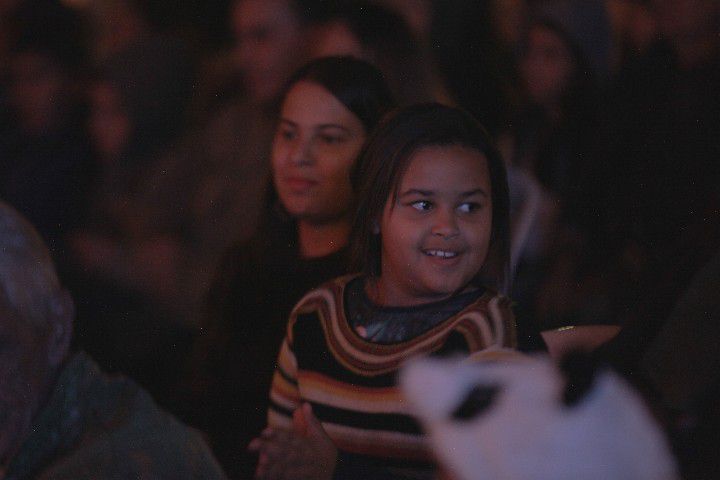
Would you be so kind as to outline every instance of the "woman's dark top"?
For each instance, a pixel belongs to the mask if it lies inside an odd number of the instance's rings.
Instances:
[[[265,428],[269,391],[278,351],[284,335],[290,311],[305,293],[327,280],[346,273],[347,250],[343,249],[328,256],[307,259],[300,257],[296,223],[274,211],[256,235],[246,242],[233,247],[225,256],[208,297],[207,314],[193,354],[189,377],[191,395],[187,420],[207,433],[216,456],[231,477],[252,478],[257,459],[246,451],[247,444]]]

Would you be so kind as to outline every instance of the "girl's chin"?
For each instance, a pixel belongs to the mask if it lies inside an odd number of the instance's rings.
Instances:
[[[438,301],[446,299],[457,293],[466,291],[467,288],[471,279],[467,281],[455,278],[440,277],[429,280],[425,284],[425,288],[418,292],[420,296],[430,299],[429,301]]]

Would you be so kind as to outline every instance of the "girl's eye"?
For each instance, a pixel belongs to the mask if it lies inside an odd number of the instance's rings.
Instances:
[[[415,209],[422,212],[431,210],[432,208],[432,204],[430,201],[426,200],[420,200],[418,201],[413,202],[409,205],[411,206]]]
[[[458,210],[462,213],[472,213],[478,211],[481,207],[480,203],[474,202],[466,202],[458,206]]]

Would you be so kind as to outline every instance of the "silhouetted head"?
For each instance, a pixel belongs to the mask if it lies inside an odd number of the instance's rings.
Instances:
[[[68,292],[61,287],[48,250],[34,228],[18,213],[6,204],[0,202],[0,468],[7,464],[30,431],[32,420],[43,404],[67,355],[71,338],[74,307]]]

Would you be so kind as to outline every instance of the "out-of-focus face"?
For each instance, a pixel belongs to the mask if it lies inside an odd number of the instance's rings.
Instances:
[[[239,0],[235,6],[232,17],[232,25],[236,41],[235,56],[243,77],[249,96],[259,102],[268,102],[274,100],[280,93],[283,86],[296,67],[303,61],[304,51],[304,30],[300,19],[288,0]]]
[[[315,28],[312,34],[312,39],[308,48],[308,53],[311,58],[317,58],[329,56],[341,56],[346,55],[361,59],[371,60],[366,57],[359,39],[357,38],[346,24],[340,21],[333,21],[319,26]]]
[[[565,89],[569,86],[575,66],[572,54],[568,47],[556,33],[545,27],[536,24],[529,32],[527,42],[527,50],[521,59],[520,64],[521,75],[529,95],[532,100],[540,105],[553,106],[558,104]]]
[[[67,99],[68,93],[67,80],[60,67],[47,57],[38,53],[24,52],[15,56],[11,61],[9,101],[17,113],[20,124],[29,132],[40,132],[49,128],[53,128]]]
[[[396,199],[389,197],[379,223],[381,239],[381,273],[378,283],[379,300],[386,305],[408,306],[442,300],[464,289],[484,264],[490,244],[492,221],[492,195],[489,171],[485,156],[477,150],[455,145],[423,147],[414,153],[400,182]]]
[[[100,82],[94,86],[90,93],[91,107],[89,122],[89,130],[96,149],[103,159],[117,158],[121,153],[129,138],[131,129],[129,117],[124,110],[118,90],[111,83]]]
[[[360,151],[366,136],[362,122],[326,89],[312,82],[302,81],[294,85],[285,97],[272,149],[272,165],[274,181],[280,200],[287,211],[295,218],[314,223],[325,223],[347,218],[353,197],[350,181],[350,171]]]
[[[667,38],[674,40],[680,40],[697,35],[703,35],[716,26],[717,16],[720,9],[716,0],[652,0],[651,5],[655,14],[660,31]]]
[[[410,28],[412,29],[418,39],[429,39],[432,19],[432,2],[428,0],[385,0],[383,3],[401,15]]]
[[[24,439],[29,433],[34,414],[37,412],[46,392],[48,377],[51,370],[48,353],[48,340],[32,327],[32,324],[17,317],[17,313],[9,306],[2,292],[0,292],[0,471],[10,460]]]

